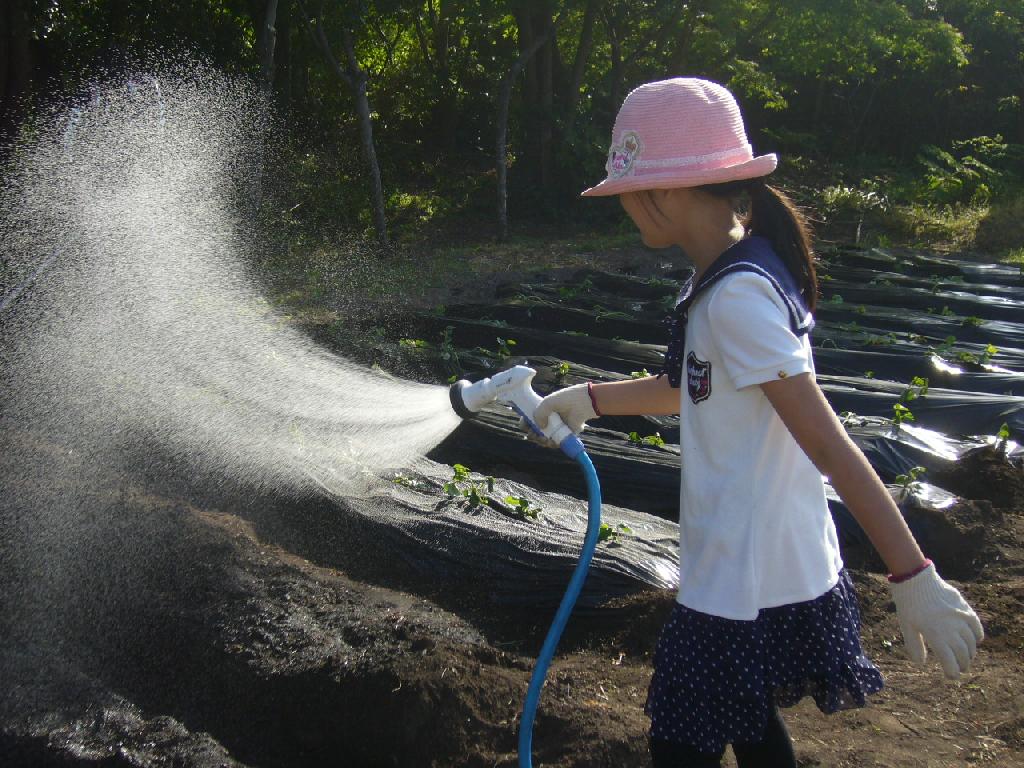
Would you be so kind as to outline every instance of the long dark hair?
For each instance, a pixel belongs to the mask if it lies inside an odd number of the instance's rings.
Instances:
[[[813,312],[816,306],[818,288],[811,232],[805,216],[785,193],[765,183],[764,177],[698,187],[702,190],[716,197],[729,199],[739,203],[745,194],[749,200],[743,224],[748,234],[763,236],[769,240],[796,280],[809,311]]]

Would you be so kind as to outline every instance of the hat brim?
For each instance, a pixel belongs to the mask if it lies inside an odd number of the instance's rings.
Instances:
[[[773,153],[755,157],[748,161],[722,168],[708,169],[695,169],[681,168],[649,174],[625,176],[617,179],[606,179],[597,185],[582,192],[581,196],[608,196],[648,189],[659,189],[701,186],[755,178],[769,174],[777,168],[777,156]]]

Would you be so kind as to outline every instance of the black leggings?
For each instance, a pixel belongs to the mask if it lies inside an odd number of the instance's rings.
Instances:
[[[768,719],[764,736],[760,742],[732,744],[739,768],[796,768],[797,765],[790,737],[778,709],[773,706]],[[693,747],[659,739],[651,739],[650,747],[653,768],[718,768],[724,753],[724,748],[716,753],[701,752]]]

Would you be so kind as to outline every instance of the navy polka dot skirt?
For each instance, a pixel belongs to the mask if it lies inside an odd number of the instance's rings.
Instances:
[[[847,571],[843,570],[836,586],[815,600],[761,610],[754,621],[732,620],[695,611],[677,603],[659,639],[645,711],[652,720],[650,737],[685,744],[706,752],[720,752],[727,743],[761,742],[773,701],[779,707],[791,706],[809,694],[824,713],[864,706],[866,696],[883,688],[881,673],[865,655],[860,644],[860,619],[854,588]]]

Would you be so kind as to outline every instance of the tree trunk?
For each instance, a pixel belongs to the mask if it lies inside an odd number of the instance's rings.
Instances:
[[[370,175],[374,224],[377,238],[381,245],[388,245],[388,235],[382,181],[374,143],[372,119],[367,90],[367,75],[359,66],[356,58],[351,34],[346,28],[343,33],[343,43],[349,63],[349,70],[352,80],[360,126],[360,131],[363,153]]]
[[[0,11],[0,81],[0,136],[14,129],[18,119],[19,100],[30,90],[32,72],[31,29],[29,18],[28,3],[24,0],[9,0]]]
[[[610,75],[611,81],[610,86],[611,104],[620,104],[623,99],[623,80],[624,76],[621,44],[618,39],[613,30],[609,29],[610,59]]]
[[[822,115],[823,114],[828,82],[823,73],[819,73],[812,118],[811,123],[811,132],[816,134],[819,129]]]
[[[533,39],[528,47],[522,50],[519,56],[503,79],[499,88],[497,110],[496,164],[498,197],[498,212],[499,236],[503,241],[508,235],[507,196],[507,128],[510,102],[515,81],[528,62],[545,42],[548,36],[554,33],[555,27],[553,23],[542,35]]]
[[[679,75],[684,75],[690,72],[689,56],[695,31],[699,22],[704,5],[691,2],[686,4],[684,17],[681,22],[681,29],[675,37],[676,45],[671,57],[669,68],[670,72]]]
[[[343,27],[342,41],[346,57],[347,66],[343,68],[334,55],[323,29],[322,20],[318,17],[315,27],[311,24],[302,0],[297,0],[302,17],[304,28],[336,75],[346,83],[355,97],[364,159],[368,167],[370,175],[374,225],[378,241],[382,245],[388,245],[388,239],[382,183],[374,142],[372,121],[367,92],[367,76],[360,66],[356,57],[351,33],[347,26]]]
[[[457,130],[459,121],[458,94],[451,81],[451,47],[450,34],[452,19],[459,11],[450,0],[439,0],[436,10],[432,0],[427,3],[426,19],[429,24],[429,34],[424,30],[421,12],[413,16],[414,30],[424,63],[428,66],[433,76],[436,97],[431,110],[430,127],[441,151],[450,155],[457,151]]]
[[[293,80],[292,63],[292,31],[290,3],[286,0],[285,4],[279,10],[276,27],[278,31],[275,48],[275,64],[274,71],[275,89],[279,96],[280,102],[286,110],[290,108],[293,96],[292,87]]]
[[[272,93],[274,82],[274,62],[276,39],[277,34],[276,23],[278,0],[266,0],[263,13],[257,29],[257,48],[260,64],[260,83],[262,90],[266,93]]]
[[[592,47],[594,26],[597,15],[599,0],[588,0],[584,13],[579,41],[574,59],[571,82],[567,91],[563,113],[565,133],[570,134],[574,120],[586,67]]]
[[[540,84],[541,88],[539,136],[539,164],[540,186],[542,195],[549,199],[552,176],[554,81],[553,71],[554,63],[554,37],[548,30],[552,22],[547,17],[545,35],[546,41],[540,50]]]
[[[859,145],[862,139],[861,133],[866,120],[872,109],[878,90],[878,78],[872,80],[866,105],[862,111],[851,135],[846,142],[847,146],[855,150],[859,150]]]

